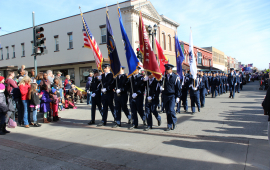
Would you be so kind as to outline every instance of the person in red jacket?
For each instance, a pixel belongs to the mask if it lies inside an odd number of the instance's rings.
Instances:
[[[31,86],[30,85],[31,80],[29,76],[27,76],[23,77],[23,78],[19,84],[19,88],[21,93],[21,98],[23,105],[24,109],[24,113],[23,118],[24,126],[27,128],[29,128],[30,118],[29,100],[28,94]]]

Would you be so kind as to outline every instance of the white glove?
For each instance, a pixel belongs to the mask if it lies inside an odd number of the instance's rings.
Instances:
[[[240,84],[242,83],[241,81]]]
[[[226,85],[229,86],[229,84]]]
[[[160,87],[160,91],[163,91],[165,89],[162,87]]]
[[[234,84],[237,85],[237,83]]]
[[[116,92],[118,94],[122,91],[119,89],[117,89]]]
[[[95,97],[97,95],[94,93],[90,96]]]
[[[144,81],[148,81],[149,79],[147,75],[144,79]]]
[[[150,101],[151,99],[152,101],[152,97],[150,96],[146,98]]]
[[[197,88],[193,87],[192,88],[193,90],[197,90]]]
[[[137,96],[136,92],[135,94],[134,92],[132,95],[133,98],[136,98]]]
[[[104,93],[107,91],[106,88],[102,88],[101,91]]]
[[[179,103],[180,101],[180,99],[178,98],[176,98],[176,103]]]
[[[88,95],[90,92],[88,89],[87,91]]]
[[[101,80],[101,75],[96,77],[98,78],[97,79]]]

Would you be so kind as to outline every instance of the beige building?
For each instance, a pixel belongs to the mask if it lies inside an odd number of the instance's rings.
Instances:
[[[82,20],[80,14],[64,18],[39,25],[44,28],[44,34],[46,38],[45,43],[47,52],[41,56],[37,56],[37,60],[38,72],[50,69],[55,73],[60,70],[63,74],[63,76],[69,74],[77,86],[84,86],[88,75],[91,70],[96,67],[92,50],[83,47]],[[119,3],[121,10],[123,22],[125,28],[131,44],[135,51],[139,44],[138,30],[139,20],[139,12],[141,9],[145,26],[151,25],[152,27],[156,24],[158,26],[157,35],[157,39],[164,48],[165,55],[170,59],[170,63],[175,65],[174,42],[173,38],[179,24],[164,16],[158,13],[151,2],[146,0],[130,0]],[[22,64],[26,65],[26,70],[30,70],[34,67],[33,52],[33,32],[32,27],[0,36],[2,48],[0,50],[0,74],[5,75],[7,74],[7,70],[17,70]],[[102,54],[105,59],[105,62],[109,62],[108,57],[106,41],[106,6],[92,11],[84,12],[84,17],[90,29],[90,30],[98,44]],[[113,31],[118,54],[122,65],[127,67],[125,52],[120,28],[117,9],[119,5],[116,4],[108,6],[111,26]],[[88,10],[82,8],[83,11]],[[127,68],[125,72],[129,72]]]
[[[228,69],[225,66],[225,56],[224,52],[221,51],[211,46],[212,47],[201,47],[204,49],[212,52],[213,62],[213,70],[218,70],[225,71]]]

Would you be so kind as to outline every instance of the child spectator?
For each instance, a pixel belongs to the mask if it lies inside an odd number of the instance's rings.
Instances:
[[[52,88],[52,92],[53,96],[52,101],[52,105],[53,117],[53,121],[57,121],[59,120],[58,113],[58,104],[60,100],[60,94],[58,98],[57,91],[55,88]]]
[[[47,73],[43,73],[43,78],[40,83],[39,85],[40,87],[44,85],[43,84],[47,85],[47,91],[48,93],[51,89],[51,82],[49,81]]]
[[[6,133],[10,133],[10,132],[6,130],[6,121],[5,123],[6,118],[6,114],[8,110],[8,107],[6,103],[6,100],[4,92],[5,90],[5,85],[3,84],[4,82],[5,81],[3,76],[0,76],[0,135],[5,135]]]
[[[69,94],[69,90],[71,89],[71,84],[72,84],[70,80],[70,75],[66,75],[66,79],[64,83],[65,94],[67,94],[65,95]]]
[[[34,122],[33,126],[35,127],[39,127],[42,125],[38,124],[37,119],[37,110],[40,106],[40,99],[42,96],[43,95],[39,95],[37,91],[37,84],[34,80],[31,84],[31,89],[30,87],[29,93],[30,107],[32,109],[33,113],[33,122]]]
[[[77,109],[77,108],[74,103],[71,96],[70,95],[66,95],[65,104],[65,108],[68,109],[70,108]]]
[[[72,98],[75,102],[76,103],[78,99],[80,99],[80,103],[83,103],[83,99],[81,91],[77,89],[75,85],[73,84],[72,83],[71,88],[69,91],[69,94],[72,95]],[[76,101],[75,99],[76,97]]]
[[[24,125],[27,128],[29,128],[30,118],[29,100],[28,94],[29,92],[31,79],[27,76],[25,76],[18,85],[20,90],[22,103],[23,103],[24,111],[23,119]]]
[[[45,84],[44,83],[41,87],[41,93],[42,97],[41,98],[40,111],[44,113],[44,123],[49,123],[48,118],[48,113],[50,110],[50,102],[52,102],[52,100],[50,98],[48,91],[48,86]]]

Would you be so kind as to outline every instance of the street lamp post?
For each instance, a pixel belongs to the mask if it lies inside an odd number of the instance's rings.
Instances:
[[[156,32],[158,27],[156,24],[153,26],[153,30],[151,25],[148,26],[148,29],[149,37],[153,38],[152,39],[152,47],[154,50],[154,39],[156,35]],[[150,38],[149,39],[150,41]]]

